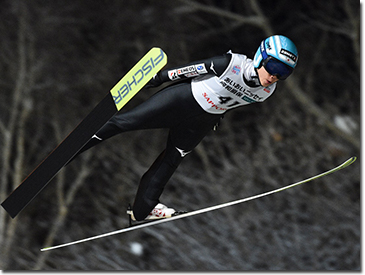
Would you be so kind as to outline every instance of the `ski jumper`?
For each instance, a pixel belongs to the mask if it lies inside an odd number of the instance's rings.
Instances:
[[[165,82],[173,82],[173,84],[156,93],[150,98],[128,112],[116,114],[110,121],[103,126],[82,150],[82,152],[117,134],[129,131],[145,129],[168,128],[169,132],[166,148],[158,157],[146,173],[142,176],[133,206],[133,212],[136,220],[143,220],[159,202],[160,197],[166,184],[185,156],[193,150],[207,134],[219,121],[225,112],[240,106],[263,101],[273,94],[276,87],[276,83],[265,88],[260,85],[252,60],[243,55],[230,52],[224,55],[161,71],[150,82],[147,86],[158,86]]]

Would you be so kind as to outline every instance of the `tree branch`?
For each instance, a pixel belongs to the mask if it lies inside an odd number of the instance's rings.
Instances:
[[[305,91],[299,88],[296,84],[298,82],[294,75],[286,80],[285,84],[291,93],[299,103],[303,105],[303,110],[315,116],[318,120],[323,122],[325,127],[335,134],[339,136],[353,145],[356,149],[360,149],[360,141],[352,135],[350,135],[341,130],[337,127],[335,125],[331,120],[326,112],[322,111],[310,98],[305,95]]]
[[[264,17],[260,16],[245,16],[235,13],[222,9],[212,6],[201,4],[195,1],[189,0],[177,0],[182,3],[183,3],[196,10],[200,10],[207,13],[237,21],[243,24],[248,24],[260,27],[263,27],[266,23]]]

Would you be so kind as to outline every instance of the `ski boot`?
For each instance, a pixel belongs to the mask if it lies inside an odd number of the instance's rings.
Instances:
[[[176,212],[176,210],[172,208],[168,208],[168,207],[161,203],[158,203],[155,207],[149,214],[145,219],[146,220],[153,220],[165,218],[169,218],[173,216]],[[129,214],[131,219],[131,220],[136,221],[136,220],[133,214],[133,212],[130,208],[127,210],[127,214]]]

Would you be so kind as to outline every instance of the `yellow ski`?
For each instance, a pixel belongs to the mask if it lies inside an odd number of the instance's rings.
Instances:
[[[153,48],[118,82],[107,95],[69,135],[49,154],[7,198],[1,205],[10,215],[13,219],[28,203],[30,203],[35,197],[48,183],[83,147],[102,126],[110,119],[137,93],[141,90],[148,81],[152,79],[155,74],[164,67],[167,62],[167,55],[159,48]]]

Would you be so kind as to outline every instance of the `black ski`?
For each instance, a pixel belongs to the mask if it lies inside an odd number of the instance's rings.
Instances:
[[[82,148],[101,127],[114,115],[137,93],[141,90],[154,75],[166,65],[167,61],[167,55],[159,48],[153,48],[118,82],[107,95],[72,132],[48,155],[8,197],[1,205],[10,215],[13,218],[35,198],[35,197],[48,183]]]

